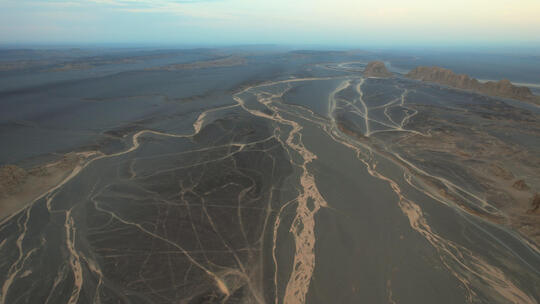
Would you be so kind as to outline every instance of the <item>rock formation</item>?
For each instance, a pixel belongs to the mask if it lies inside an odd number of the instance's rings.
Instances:
[[[464,74],[456,74],[451,70],[439,67],[427,67],[421,66],[410,71],[406,76],[408,78],[429,82],[433,82],[464,90],[468,90],[492,96],[508,98],[540,104],[540,96],[533,95],[529,88],[525,87],[515,86],[508,80],[504,79],[497,82],[491,81],[484,83],[481,82]]]
[[[538,211],[540,207],[540,194],[538,193],[536,193],[531,200],[531,209],[527,212],[529,213],[533,213]]]
[[[68,153],[56,162],[46,164],[32,168],[26,170],[15,165],[10,165],[0,166],[0,219],[1,219],[19,210],[47,191],[60,183],[78,166],[80,166],[91,157],[98,154],[91,150],[90,152]]]
[[[521,191],[529,190],[530,189],[528,185],[526,184],[524,180],[518,180],[511,186],[514,188]]]
[[[369,62],[365,69],[363,73],[365,77],[384,77],[384,78],[393,76],[393,74],[387,70],[385,64],[381,61],[371,61],[373,62]]]
[[[28,173],[23,169],[14,165],[8,165],[0,167],[0,198],[10,194],[22,184],[27,179]]]

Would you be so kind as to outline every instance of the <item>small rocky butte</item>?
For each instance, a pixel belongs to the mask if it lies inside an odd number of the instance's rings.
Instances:
[[[388,71],[385,65],[382,61],[371,61],[373,62],[369,62],[365,69],[363,73],[365,77],[378,77],[383,78],[392,77],[393,75],[392,73]]]

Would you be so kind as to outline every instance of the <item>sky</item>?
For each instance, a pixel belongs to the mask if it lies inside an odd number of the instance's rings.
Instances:
[[[172,45],[226,45],[249,44],[324,45],[359,47],[366,46],[416,45],[435,46],[484,45],[531,46],[540,45],[540,0],[295,0],[60,0],[0,0],[0,44],[48,43],[69,44],[149,44]]]

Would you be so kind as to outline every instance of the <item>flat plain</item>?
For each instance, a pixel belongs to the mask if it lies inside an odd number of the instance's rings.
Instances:
[[[74,50],[57,51],[2,50],[0,69],[0,174],[0,304],[25,303],[454,303],[538,303],[540,299],[540,107],[525,102],[482,95],[436,84],[407,79],[398,67],[405,59],[386,54],[385,61],[396,61],[392,77],[367,77],[361,72],[379,53],[310,51],[272,52],[203,49],[191,50]]]

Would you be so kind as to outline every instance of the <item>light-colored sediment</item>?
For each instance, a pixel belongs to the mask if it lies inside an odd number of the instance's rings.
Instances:
[[[334,138],[357,152],[358,159],[364,163],[370,175],[387,182],[398,198],[398,205],[404,214],[409,219],[410,227],[421,235],[438,251],[440,260],[448,271],[460,282],[467,292],[467,296],[468,302],[472,303],[477,295],[475,291],[484,288],[489,288],[501,301],[511,303],[522,303],[532,304],[537,303],[532,297],[521,290],[508,278],[504,274],[502,270],[497,267],[490,264],[481,258],[476,256],[469,250],[449,240],[445,239],[432,230],[426,219],[419,205],[408,199],[403,195],[401,189],[396,182],[376,171],[376,165],[370,163],[364,152],[354,145],[338,137]],[[430,194],[423,191],[426,195],[431,196]]]
[[[143,130],[136,133],[132,136],[131,145],[128,149],[112,154],[106,155],[96,151],[92,151],[67,154],[62,160],[41,166],[27,173],[22,169],[12,166],[3,169],[2,174],[10,176],[8,182],[4,182],[0,188],[2,196],[0,201],[3,207],[4,217],[0,223],[4,223],[17,213],[19,209],[26,209],[24,224],[20,228],[20,233],[16,243],[19,249],[19,257],[10,267],[9,272],[1,290],[0,299],[0,304],[5,304],[7,293],[14,280],[22,275],[22,270],[28,257],[32,255],[38,248],[34,248],[25,255],[22,249],[22,242],[26,236],[26,226],[30,216],[31,205],[40,199],[45,197],[48,210],[52,212],[51,203],[55,195],[55,191],[59,189],[79,174],[82,170],[95,161],[101,159],[115,157],[130,153],[138,149],[140,145],[140,137],[145,134],[152,134],[162,136],[180,138],[191,138],[199,132],[208,112],[231,107],[226,106],[218,109],[212,109],[202,112],[193,126],[195,132],[186,135],[178,134],[172,134],[150,130]],[[74,286],[71,294],[68,303],[77,303],[82,289],[83,279],[81,264],[83,257],[79,255],[76,246],[76,229],[73,222],[70,209],[66,211],[65,219],[66,243],[69,254],[69,266],[75,278]],[[230,296],[230,292],[224,280],[217,274],[208,269],[191,257],[189,253],[177,244],[148,231],[138,224],[125,221],[111,212],[100,208],[96,205],[98,209],[109,214],[125,224],[132,225],[147,233],[176,247],[183,252],[190,261],[210,276],[215,282],[216,286],[226,297]],[[100,270],[94,266],[95,273],[100,275]],[[86,264],[90,264],[86,259]]]
[[[411,228],[424,237],[438,253],[442,263],[445,267],[462,285],[467,292],[468,301],[472,303],[477,296],[477,292],[481,290],[485,293],[487,288],[488,294],[493,294],[493,298],[501,302],[516,303],[536,303],[532,296],[524,292],[509,279],[501,269],[489,263],[466,248],[440,236],[431,228],[419,205],[408,199],[404,196],[397,182],[383,175],[376,170],[376,164],[372,162],[372,158],[369,154],[376,153],[368,146],[361,142],[351,142],[346,138],[342,137],[337,131],[342,129],[332,121],[333,125],[329,134],[336,141],[356,151],[359,160],[363,162],[371,175],[388,183],[398,198],[398,205],[409,221]],[[418,168],[395,153],[392,162],[403,167],[404,173],[410,170],[440,181],[450,189],[457,189],[478,201],[480,207],[486,208],[490,206],[485,200],[441,177],[432,175]],[[410,179],[410,175],[406,175],[406,182],[428,196],[446,205],[453,206],[451,202],[448,202],[445,198],[437,197],[428,190],[415,186]],[[406,132],[403,127],[412,116],[417,114],[411,111],[396,127]],[[401,106],[404,106],[404,99],[406,92],[401,97]],[[389,299],[393,299],[391,290],[387,290]],[[532,245],[525,240],[521,240],[526,244]],[[357,86],[357,92],[361,91]],[[364,117],[367,121],[369,118]]]
[[[239,95],[251,89],[250,87],[232,96],[242,108],[253,115],[275,121],[280,125],[286,125],[292,127],[285,142],[280,141],[286,150],[290,149],[300,155],[302,159],[302,164],[291,163],[301,169],[299,194],[296,199],[297,206],[295,215],[290,230],[295,240],[295,253],[293,263],[293,267],[286,286],[283,301],[285,303],[297,304],[304,303],[309,287],[315,266],[315,256],[314,247],[316,239],[315,234],[315,215],[321,207],[326,207],[327,203],[318,191],[314,177],[309,171],[307,167],[317,156],[303,146],[301,133],[302,127],[295,121],[286,119],[279,114],[279,109],[272,105],[273,100],[281,98],[284,92],[267,96],[258,96],[257,101],[273,111],[274,115],[269,115],[258,110],[250,109]],[[279,216],[274,225],[274,243],[273,248],[276,273],[278,265],[275,256],[277,241],[276,236],[280,221]],[[313,80],[320,80],[320,78],[306,78],[304,79],[292,79],[264,84],[256,87],[268,86],[274,84]],[[275,284],[277,289],[277,277]]]
[[[369,162],[370,157],[365,158],[357,147],[340,136],[336,136],[336,130],[337,126],[332,112],[336,107],[336,94],[340,89],[344,89],[350,85],[350,80],[341,83],[335,91],[330,95],[329,104],[329,112],[333,129],[322,123],[321,127],[329,133],[337,141],[357,151],[359,158],[366,166],[369,173],[375,177],[388,182],[398,197],[398,205],[408,219],[412,229],[421,235],[439,252],[442,263],[447,269],[463,286],[467,292],[467,296],[471,301],[476,297],[479,290],[485,288],[495,295],[493,298],[516,303],[534,303],[532,297],[524,292],[505,276],[501,269],[490,264],[482,258],[475,255],[467,249],[440,236],[430,227],[419,206],[406,198],[402,193],[396,182],[382,175],[375,170],[375,166]],[[291,230],[295,238],[296,248],[292,272],[289,278],[283,299],[283,303],[304,303],[315,265],[315,255],[311,241],[315,242],[314,229],[314,211],[327,205],[322,197],[319,205],[310,210],[303,202],[318,198],[320,194],[316,191],[311,193],[311,186],[315,186],[314,181],[308,174],[301,177],[301,194],[297,197],[298,203],[296,215]],[[300,130],[294,121],[284,120],[279,114],[269,115],[256,110],[250,110],[244,103],[242,99],[237,96],[237,100],[242,107],[252,114],[290,125],[292,129],[285,144],[303,156],[304,161],[317,157],[305,151],[302,146],[294,146],[301,141]],[[430,136],[417,131],[404,129],[411,118],[417,114],[417,110],[409,108],[404,102],[408,91],[404,90],[400,98],[390,103],[404,108],[404,117],[398,122],[391,120],[392,125],[383,124],[390,129],[376,132],[387,132],[396,131],[409,133],[413,135]],[[478,205],[486,209],[490,205],[483,199],[443,178],[429,174],[421,170],[398,155],[394,155],[394,163],[404,166],[404,170],[415,170],[420,174],[440,181],[450,189],[464,193],[477,201]],[[362,99],[361,80],[356,86],[357,95],[361,96],[357,100],[361,107],[354,106],[366,123],[367,134],[372,135],[369,128],[369,109]],[[260,101],[275,113],[279,113],[278,109],[272,105],[271,98],[280,98],[278,94]],[[277,229],[280,224],[279,219],[274,227],[274,261],[276,268],[276,276],[278,267],[275,252]],[[436,197],[426,191],[427,195],[447,205],[452,205],[447,199]],[[293,141],[293,135],[297,133],[299,140]],[[305,226],[296,225],[297,221]],[[277,275],[274,282],[277,287]],[[300,167],[305,169],[305,163]],[[278,295],[276,290],[276,304]]]

